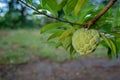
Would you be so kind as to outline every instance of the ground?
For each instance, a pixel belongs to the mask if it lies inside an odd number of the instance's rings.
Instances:
[[[16,30],[0,30],[0,80],[120,80],[120,55],[118,59],[114,60],[115,59],[112,60],[108,59],[107,54],[107,50],[104,48],[100,46],[99,45],[96,51],[95,49],[95,52],[90,54],[86,56],[81,56],[78,54],[76,54],[72,60],[70,58],[69,60],[69,55],[64,49],[60,48],[55,48],[53,42],[51,41],[46,41],[47,38],[49,34],[48,33],[43,35],[40,34],[39,29],[29,29],[31,30],[25,29],[20,29]]]
[[[43,58],[39,58],[35,57],[36,58],[31,60],[33,61],[26,62],[28,63],[13,65],[2,65],[0,69],[0,75],[2,79],[0,80],[120,80],[120,59],[118,59],[115,61],[109,59],[103,58],[94,58],[89,57],[85,56],[87,57],[82,57],[79,59],[68,60],[60,62],[58,62],[51,60]]]

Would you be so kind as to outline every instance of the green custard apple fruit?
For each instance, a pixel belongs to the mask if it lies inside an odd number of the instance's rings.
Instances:
[[[96,49],[97,45],[99,42],[99,40],[100,36],[98,31],[93,29],[90,29],[82,28],[77,30],[73,33],[72,40],[72,44],[74,48],[76,51],[77,52],[81,54],[79,55],[85,55],[91,52],[95,49]]]

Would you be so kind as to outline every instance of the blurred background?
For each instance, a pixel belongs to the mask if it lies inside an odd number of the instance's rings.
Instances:
[[[50,19],[45,17],[46,16],[36,16],[32,14],[33,12],[32,10],[26,7],[22,4],[18,4],[20,3],[16,0],[0,0],[0,27],[1,29],[6,28],[12,29],[23,28],[39,28],[45,24],[49,23],[50,22],[52,21]],[[34,4],[36,5],[38,1],[36,0],[35,0]]]

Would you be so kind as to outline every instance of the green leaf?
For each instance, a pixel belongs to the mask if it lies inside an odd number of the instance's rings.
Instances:
[[[56,43],[56,47],[62,46],[62,43],[66,38],[67,37],[72,34],[73,30],[73,28],[69,29],[63,32],[60,36],[59,38],[58,36],[58,39]]]
[[[37,10],[42,9],[42,6],[39,4],[36,8]]]
[[[120,38],[116,38],[116,43],[118,52],[120,52]]]
[[[111,32],[112,29],[112,25],[111,24],[107,24],[104,21],[103,24],[101,23],[101,21],[98,22],[98,24],[100,27],[98,27],[100,31],[100,30],[104,32]],[[102,20],[103,21],[103,20]],[[102,25],[101,24],[102,24]]]
[[[72,35],[67,37],[62,41],[62,45],[67,51],[68,48],[72,43]]]
[[[120,26],[120,14],[119,16],[120,11],[119,7],[118,7],[114,9],[114,13],[113,22],[113,26]]]
[[[112,52],[109,46],[108,48],[108,52],[107,53],[109,58],[112,59]]]
[[[64,32],[62,31],[57,32],[54,33],[50,36],[49,36],[48,40],[58,37]]]
[[[74,15],[77,16],[78,16],[78,14],[82,8],[85,4],[87,0],[78,0],[78,1],[74,9]]]
[[[62,46],[62,42],[58,40],[57,40],[56,44],[56,48],[59,48],[57,47]]]
[[[65,7],[64,6],[64,11],[66,15],[68,15],[74,10],[75,6],[76,5],[78,0],[68,0]]]
[[[120,37],[120,33],[116,31],[109,34],[116,36],[115,37],[119,39]],[[118,30],[119,30],[119,29],[118,28]]]
[[[30,3],[31,4],[32,4],[32,0],[26,0],[26,2]]]
[[[80,23],[81,24],[85,23],[89,21],[86,21],[86,20],[88,20],[88,17],[91,17],[89,20],[91,20],[95,15],[93,17],[91,16],[91,11],[93,11],[95,9],[95,6],[91,6],[91,4],[90,3],[88,4],[88,3],[86,5],[85,4],[83,8],[81,8],[81,10],[79,11],[79,13],[77,17],[76,16],[74,16],[74,12],[73,12],[73,15],[65,15],[65,17],[68,20],[72,22]],[[86,17],[86,16],[88,16]],[[86,22],[85,21],[86,21]]]
[[[112,52],[113,52],[116,57],[117,57],[117,49],[115,44],[112,40],[108,38],[103,34],[101,34],[102,39],[105,41],[110,48]]]
[[[62,1],[59,5],[60,9],[62,9],[66,4],[68,0],[62,0]]]
[[[76,52],[72,45],[73,44],[71,44],[68,49],[67,51],[69,52],[71,60],[73,57],[73,56]]]
[[[46,1],[48,0],[39,0],[42,8],[44,8],[46,4]]]
[[[57,28],[62,26],[66,24],[64,23],[58,22],[60,23],[51,23],[44,26],[43,27],[41,30],[41,34],[42,33],[49,31],[49,30]]]
[[[70,29],[69,29],[63,32],[59,38],[58,40],[61,41],[63,40],[71,34],[72,34],[74,29],[72,28]]]
[[[56,0],[46,0],[46,3],[50,12],[54,14],[56,17],[57,15],[57,11],[59,11],[59,6]]]
[[[82,9],[79,15],[79,19],[78,22],[81,23],[85,23],[83,22],[87,21],[88,17],[86,17],[90,12],[91,11],[94,9],[94,6],[89,6],[91,7],[86,7]],[[91,16],[90,15],[90,17],[91,17]]]

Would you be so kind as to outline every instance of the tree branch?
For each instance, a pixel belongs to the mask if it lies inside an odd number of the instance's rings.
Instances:
[[[21,0],[18,1],[20,2],[26,6],[30,8],[36,12],[41,15],[44,15],[48,17],[61,22],[68,23],[72,25],[85,26],[87,24],[81,24],[73,22],[72,22],[65,20],[52,16],[51,16],[39,11],[32,6]]]
[[[86,28],[89,28],[97,21],[108,11],[111,6],[112,8],[112,5],[118,0],[111,0],[101,12],[91,20],[88,22],[86,26],[88,27]]]
[[[44,15],[48,17],[56,20],[62,22],[68,23],[72,25],[85,26],[88,28],[90,28],[93,24],[97,23],[95,22],[97,21],[108,11],[111,6],[112,8],[112,5],[118,0],[111,0],[101,12],[91,20],[87,23],[83,24],[79,24],[79,23],[72,22],[65,20],[55,17],[51,16],[39,11],[32,6],[21,0],[18,1],[20,2],[26,6],[30,8],[39,14]]]

